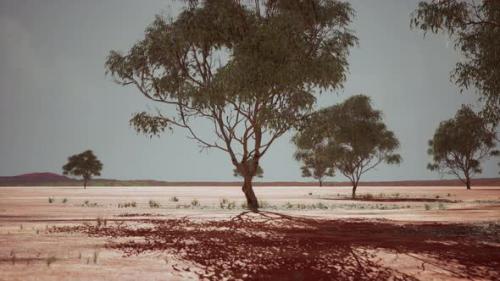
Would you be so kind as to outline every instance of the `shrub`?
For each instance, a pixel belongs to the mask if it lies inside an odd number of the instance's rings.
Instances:
[[[93,263],[96,264],[97,264],[98,258],[99,253],[96,251],[94,251],[93,258]]]
[[[264,209],[267,209],[274,208],[276,207],[272,205],[268,202],[264,200],[260,200],[259,202],[259,206]]]
[[[65,197],[62,201],[63,204],[67,203],[68,201],[67,197],[66,199]]]
[[[107,220],[100,217],[97,217],[96,219],[97,227],[100,228],[101,226],[105,226],[103,227],[107,226]]]
[[[85,200],[83,204],[81,205],[84,207],[96,207],[99,205],[95,202],[89,202],[89,200]]]
[[[129,207],[135,208],[137,205],[135,201],[131,201],[131,202],[120,203],[118,204],[118,208],[131,208]]]
[[[425,204],[424,208],[425,206],[425,210],[431,210],[431,205],[427,204]]]
[[[170,201],[174,202],[178,202],[180,200],[175,196],[174,196],[170,198]]]
[[[149,207],[152,208],[160,208],[160,204],[156,201],[152,200],[149,200]]]
[[[375,197],[370,193],[367,194],[362,196],[362,198],[369,200],[373,199]]]
[[[56,200],[52,197],[49,197],[48,200],[49,203],[52,203]]]
[[[196,207],[200,206],[200,204],[198,200],[197,199],[193,199],[191,202],[191,206]]]
[[[51,256],[47,258],[46,261],[47,267],[51,267],[49,266],[56,261],[57,261],[57,258],[55,256]]]
[[[230,201],[227,199],[226,198],[222,198],[219,203],[220,208],[223,209],[235,209],[236,207],[236,203],[234,201]]]
[[[321,202],[320,202],[316,204],[316,207],[319,209],[328,209],[328,206],[326,205]]]

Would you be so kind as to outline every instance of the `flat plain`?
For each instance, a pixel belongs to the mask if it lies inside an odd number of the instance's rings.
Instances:
[[[74,187],[0,187],[0,280],[482,280],[498,280],[500,264],[500,187],[475,186],[470,191],[461,186],[437,187],[406,186],[402,187],[359,187],[356,200],[350,199],[351,187],[328,187],[259,186],[254,188],[263,208],[258,214],[246,211],[241,188],[236,186],[163,187]]]

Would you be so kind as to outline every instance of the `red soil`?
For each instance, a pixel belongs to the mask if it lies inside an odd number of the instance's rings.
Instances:
[[[375,198],[360,197],[353,199],[349,197],[339,198],[329,198],[325,197],[320,199],[327,200],[334,200],[343,201],[347,200],[354,201],[380,202],[431,202],[452,203],[456,203],[460,201],[456,200],[441,199],[425,198],[379,198],[373,197]]]
[[[185,260],[201,265],[204,269],[199,275],[210,280],[230,279],[257,280],[418,280],[416,277],[385,265],[376,256],[379,251],[411,256],[422,261],[422,270],[431,265],[448,272],[453,277],[457,278],[498,280],[500,264],[500,228],[498,224],[478,225],[429,223],[396,223],[383,220],[334,220],[302,218],[268,212],[255,213],[243,213],[229,220],[196,221],[187,219],[143,220],[141,225],[127,223],[120,226],[102,226],[86,225],[54,228],[55,232],[82,232],[90,235],[112,238],[106,247],[122,250],[125,255],[134,255],[146,252],[164,252],[176,254]],[[190,268],[172,266],[176,271],[190,271]]]

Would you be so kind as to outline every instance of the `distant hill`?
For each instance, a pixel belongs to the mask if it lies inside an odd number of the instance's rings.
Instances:
[[[32,173],[13,176],[0,177],[0,186],[73,186],[82,185],[81,181],[69,178],[59,174],[44,172],[46,173]],[[168,181],[146,180],[127,180],[105,179],[93,179],[88,186],[242,186],[241,181]],[[393,181],[376,181],[360,182],[360,186],[459,186],[463,185],[457,178],[450,180],[415,180]],[[317,182],[310,181],[306,182],[290,181],[275,181],[271,182],[255,181],[254,186],[318,186]],[[472,185],[481,186],[500,186],[500,178],[481,178],[472,180]],[[350,182],[332,182],[324,182],[324,186],[350,186]]]
[[[7,183],[17,184],[18,183],[30,183],[53,182],[68,182],[75,181],[67,177],[54,173],[45,172],[41,173],[32,173],[24,174],[13,176],[8,176],[0,177],[0,184]]]

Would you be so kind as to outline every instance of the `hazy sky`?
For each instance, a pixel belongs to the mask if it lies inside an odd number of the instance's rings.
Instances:
[[[127,123],[134,112],[157,108],[155,104],[147,102],[133,87],[123,88],[104,75],[104,60],[111,49],[125,50],[142,37],[144,29],[158,13],[175,16],[183,2],[151,0],[138,1],[134,0],[0,0],[0,176],[4,176],[37,171],[61,172],[61,167],[69,155],[88,149],[93,149],[104,164],[102,177],[126,179],[146,178],[168,180],[234,180],[228,156],[217,150],[200,152],[197,144],[185,138],[187,132],[177,129],[158,138],[150,138],[137,134]],[[360,46],[353,49],[350,58],[350,72],[343,91],[322,94],[319,103],[321,107],[339,102],[354,94],[362,93],[370,96],[376,108],[383,110],[386,122],[400,140],[403,163],[399,166],[381,166],[362,178],[369,180],[433,179],[441,176],[425,169],[430,157],[426,154],[427,143],[440,121],[452,117],[462,103],[475,103],[477,97],[472,94],[459,94],[457,89],[449,80],[449,74],[455,62],[460,59],[445,36],[428,36],[424,39],[421,33],[409,29],[409,15],[418,1],[397,0],[363,1],[351,1],[357,13],[352,28],[360,39]],[[294,150],[288,133],[275,143],[263,160],[264,180],[301,180],[299,165],[292,157]],[[484,177],[496,177],[498,170],[495,161],[484,162]],[[338,175],[335,180],[345,179]]]

